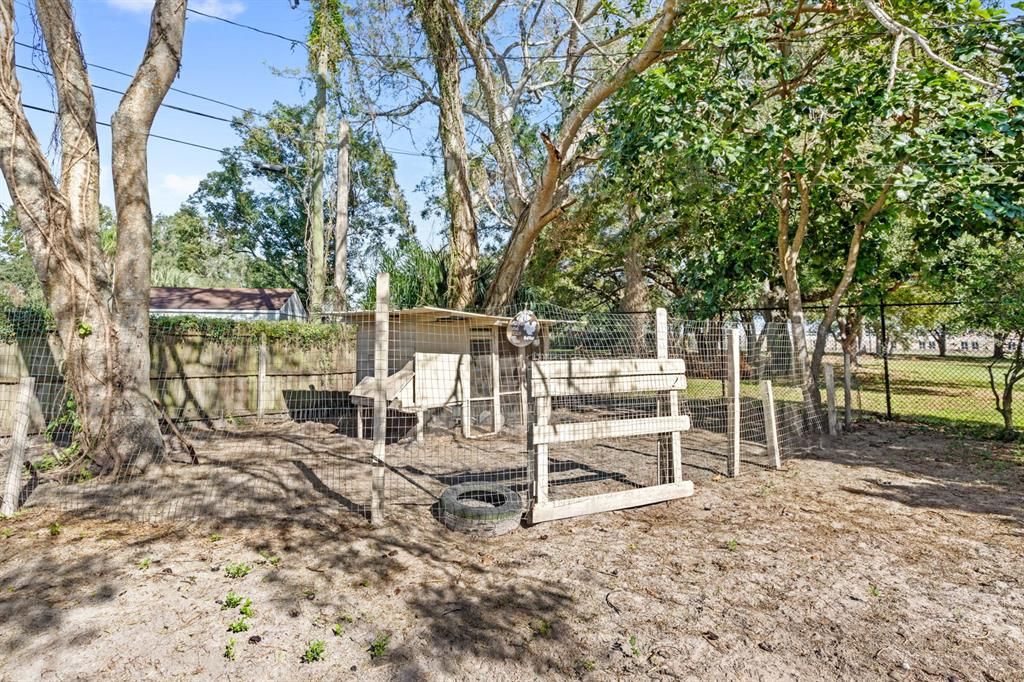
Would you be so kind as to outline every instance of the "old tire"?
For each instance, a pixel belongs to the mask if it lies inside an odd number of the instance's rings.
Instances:
[[[499,536],[510,532],[519,527],[523,512],[523,504],[520,495],[507,486],[486,482],[469,482],[451,486],[444,491],[439,501],[441,519],[447,528],[465,533],[484,536]]]

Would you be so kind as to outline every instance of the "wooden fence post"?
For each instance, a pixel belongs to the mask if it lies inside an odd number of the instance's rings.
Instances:
[[[852,424],[852,383],[851,360],[849,353],[844,353],[844,428],[849,429]]]
[[[681,433],[673,432],[666,438],[659,439],[660,483],[682,482]],[[668,359],[668,324],[667,311],[663,308],[656,308],[656,342],[658,359]],[[673,390],[668,392],[668,400],[669,414],[674,417],[679,415],[680,406],[679,395],[677,391]],[[659,415],[662,408],[664,397],[658,396]]]
[[[372,486],[371,493],[371,524],[382,525],[384,518],[386,460],[386,415],[387,411],[386,380],[389,368],[389,273],[381,273],[377,275],[376,286],[375,336],[374,367],[375,387],[374,396]]]
[[[526,349],[522,347],[518,349],[517,360],[518,373],[520,381],[520,397],[521,425],[527,426],[528,418],[528,389],[527,362]]]
[[[462,434],[464,438],[468,439],[472,437],[471,405],[471,357],[468,353],[460,356],[458,371],[459,382],[461,389]]]
[[[266,335],[261,333],[259,337],[258,354],[257,393],[256,399],[257,405],[257,418],[258,422],[262,423],[266,409],[266,388],[268,364],[268,349]]]
[[[499,433],[503,427],[504,422],[502,411],[500,388],[500,355],[501,339],[499,327],[494,327],[491,331],[491,365],[492,387],[492,407],[493,433]]]
[[[19,383],[19,390],[15,407],[14,421],[11,440],[11,448],[2,504],[0,508],[0,514],[8,517],[14,514],[17,510],[21,490],[22,470],[24,466],[28,433],[35,381],[34,377],[23,377]]]
[[[766,444],[772,467],[776,469],[781,469],[781,463],[774,398],[771,380],[761,380],[761,394],[764,413],[764,419]]]
[[[830,436],[836,436],[838,430],[836,408],[834,368],[831,364],[824,364],[824,374],[826,386],[827,400],[827,408],[828,432]]]
[[[740,342],[738,329],[727,330],[727,408],[729,451],[727,462],[727,475],[733,477],[738,476],[740,461]]]

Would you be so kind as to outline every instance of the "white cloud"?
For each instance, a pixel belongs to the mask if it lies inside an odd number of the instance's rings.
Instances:
[[[238,0],[193,0],[190,4],[190,8],[194,9],[203,13],[226,19],[232,19],[243,13],[245,9],[244,3]]]
[[[166,191],[169,197],[177,201],[183,200],[192,194],[197,188],[203,177],[199,175],[180,175],[171,173],[164,175],[161,181],[161,188]]]
[[[117,9],[132,12],[149,12],[153,10],[154,0],[106,0],[107,4]]]
[[[226,19],[232,19],[243,13],[245,9],[245,4],[239,0],[194,0],[189,4],[191,8],[203,13]],[[106,0],[107,4],[117,9],[132,12],[151,12],[155,0]],[[196,19],[203,19],[198,15],[191,15]]]

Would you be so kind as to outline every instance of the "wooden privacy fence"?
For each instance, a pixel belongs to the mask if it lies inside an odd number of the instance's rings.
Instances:
[[[354,384],[356,370],[354,342],[346,337],[340,343],[304,348],[283,341],[247,336],[216,338],[196,334],[155,338],[151,342],[151,389],[154,397],[175,422],[229,418],[258,418],[280,415],[303,419],[315,419],[350,408],[347,394]],[[62,412],[66,399],[58,345],[50,336],[37,335],[18,338],[15,343],[0,344],[0,437],[10,436],[15,423],[15,408],[21,380],[26,377],[34,378],[33,400],[30,408],[29,433],[39,433]]]

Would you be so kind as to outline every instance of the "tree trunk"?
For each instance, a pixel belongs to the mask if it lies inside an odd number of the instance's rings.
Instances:
[[[649,315],[636,314],[650,311],[650,302],[644,267],[643,248],[643,236],[635,230],[628,239],[626,251],[624,255],[624,279],[621,299],[618,308],[625,313],[633,313],[626,316],[629,336],[632,347],[631,353],[641,358],[647,349],[646,329]]]
[[[323,310],[323,298],[326,285],[326,263],[324,213],[324,172],[326,149],[326,125],[327,83],[329,76],[329,61],[328,46],[325,44],[320,47],[317,59],[314,130],[314,141],[309,157],[311,184],[310,202],[308,207],[306,243],[307,255],[306,270],[307,292],[307,307],[310,321],[319,321]]]
[[[996,334],[994,334],[993,359],[1000,360],[1005,358],[1005,344],[1008,334]]]
[[[947,333],[946,326],[943,324],[931,332],[933,338],[935,338],[938,350],[938,357],[946,357],[947,353]]]
[[[464,309],[473,304],[478,270],[479,251],[463,110],[459,57],[450,17],[446,11],[442,0],[417,0],[416,7],[427,41],[437,78],[439,94],[439,111],[438,126],[444,160],[445,193],[450,225],[449,234],[450,266],[448,276],[448,302],[453,309]]]
[[[335,245],[334,282],[338,309],[346,311],[348,303],[347,299],[348,277],[347,265],[349,217],[350,171],[349,151],[350,145],[350,128],[347,120],[341,118],[338,127],[336,208],[334,237]]]
[[[64,376],[75,403],[81,431],[78,437],[84,451],[102,471],[113,471],[129,465],[141,470],[164,451],[157,414],[149,396],[148,300],[151,228],[145,153],[148,131],[156,111],[179,67],[185,19],[185,0],[158,0],[153,9],[149,39],[143,60],[113,119],[113,163],[115,199],[118,209],[117,285],[112,284],[111,265],[100,247],[98,176],[99,162],[94,101],[70,7],[66,0],[38,0],[36,10],[56,82],[61,142],[60,186],[55,182],[46,159],[24,113],[14,66],[14,17],[12,0],[0,0],[0,165],[15,205],[23,233],[55,323],[64,359]]]

